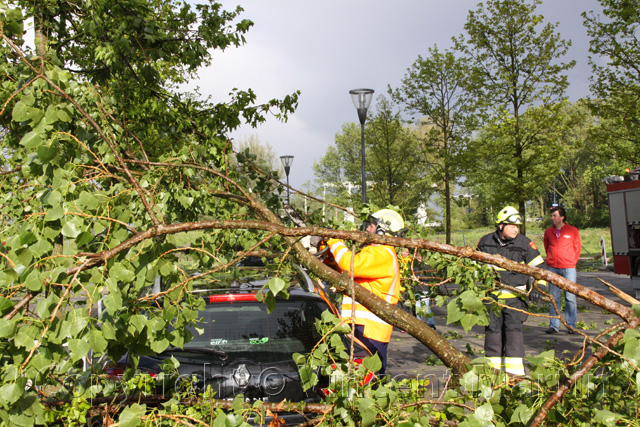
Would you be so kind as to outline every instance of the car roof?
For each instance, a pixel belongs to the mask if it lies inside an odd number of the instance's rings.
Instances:
[[[320,293],[322,292],[301,266],[291,263],[284,266],[273,263],[265,264],[260,258],[251,257],[244,259],[231,268],[223,272],[214,273],[194,283],[192,293],[204,295],[243,294],[255,294],[259,291],[272,279],[278,277],[287,282],[289,295],[299,298],[318,298],[325,299]]]

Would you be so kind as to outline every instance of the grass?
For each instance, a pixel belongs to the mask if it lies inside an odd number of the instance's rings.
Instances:
[[[580,230],[581,241],[582,245],[581,258],[578,269],[584,271],[602,266],[600,242],[601,237],[604,238],[607,257],[610,264],[612,257],[610,233],[610,228],[588,228]],[[452,231],[452,240],[451,244],[455,246],[469,246],[475,248],[480,238],[486,234],[494,231],[494,228],[482,228],[470,230],[456,230]],[[543,242],[544,229],[540,227],[537,223],[527,223],[527,235],[536,245],[540,251],[543,257],[546,257]],[[445,233],[440,233],[429,236],[433,241],[444,243],[445,239]]]

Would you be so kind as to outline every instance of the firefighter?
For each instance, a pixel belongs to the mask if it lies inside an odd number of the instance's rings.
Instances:
[[[392,246],[376,244],[370,244],[363,247],[353,258],[353,273],[354,281],[390,304],[397,304],[400,293],[400,281],[401,275],[396,251]],[[343,296],[341,315],[343,319],[350,319],[352,315],[352,308],[355,303],[355,336],[374,354],[378,354],[382,363],[382,367],[378,374],[383,375],[386,369],[387,359],[387,350],[393,327],[359,304],[355,302],[348,296]],[[362,226],[365,232],[380,235],[402,235],[404,231],[404,221],[398,213],[389,209],[384,209],[371,214]],[[352,254],[342,240],[334,239],[329,239],[327,243],[340,271],[350,272],[352,258]]]
[[[484,347],[489,366],[516,375],[524,375],[524,355],[523,324],[528,316],[526,312],[528,305],[524,298],[518,294],[504,289],[492,292],[491,297],[504,307],[497,313],[488,306],[490,323],[486,328],[485,342]],[[519,225],[523,223],[521,215],[514,207],[507,206],[496,215],[496,231],[488,234],[481,238],[478,244],[478,250],[490,254],[500,255],[510,260],[532,266],[543,267],[544,261],[535,244],[528,238],[519,233]],[[502,283],[526,291],[529,280],[529,276],[493,266]],[[543,280],[538,284],[545,284]]]

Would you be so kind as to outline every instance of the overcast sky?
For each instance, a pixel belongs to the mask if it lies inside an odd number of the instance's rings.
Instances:
[[[278,155],[294,155],[289,181],[294,188],[302,188],[303,184],[314,179],[312,163],[321,158],[345,122],[358,122],[356,111],[348,93],[351,88],[370,88],[375,90],[373,105],[377,96],[386,93],[388,85],[397,88],[406,71],[419,55],[426,56],[428,48],[437,44],[441,50],[451,47],[451,38],[464,32],[463,27],[470,9],[476,9],[479,0],[330,0],[317,1],[286,0],[221,0],[227,11],[239,4],[245,9],[242,16],[255,22],[246,37],[247,43],[242,47],[216,53],[212,67],[203,70],[198,84],[204,94],[212,94],[217,102],[228,100],[228,94],[232,88],[253,89],[261,101],[273,98],[281,98],[297,90],[301,91],[299,107],[287,123],[282,124],[272,117],[264,124],[255,129],[247,127],[234,132],[233,139],[240,140],[254,133],[262,143],[268,142]],[[575,59],[578,65],[569,73],[570,87],[567,94],[574,101],[589,94],[588,38],[580,16],[583,11],[600,10],[598,0],[545,0],[536,11],[545,17],[545,22],[559,22],[558,30],[564,38],[573,41],[567,60]]]

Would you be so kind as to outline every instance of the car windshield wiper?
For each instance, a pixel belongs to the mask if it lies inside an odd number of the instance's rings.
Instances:
[[[220,350],[209,348],[186,347],[182,349],[175,347],[176,348],[170,348],[164,351],[171,353],[175,352],[194,353],[210,355],[214,355],[219,357],[224,360],[227,356],[227,352]]]

